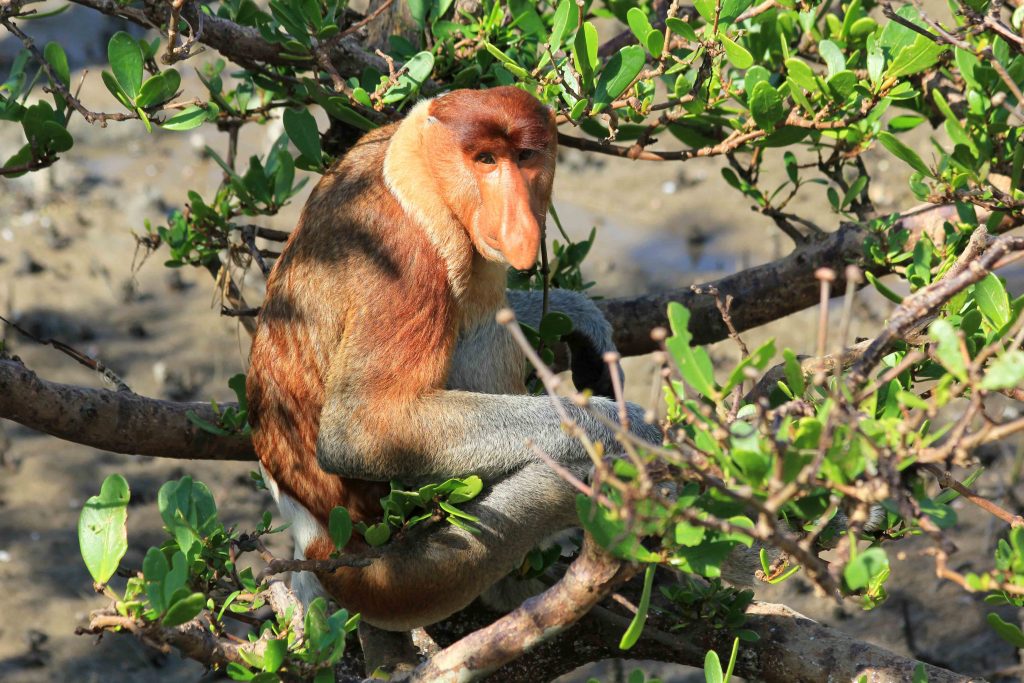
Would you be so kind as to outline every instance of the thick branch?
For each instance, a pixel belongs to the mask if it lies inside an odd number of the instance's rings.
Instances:
[[[857,681],[863,676],[878,683],[910,681],[919,662],[856,639],[807,618],[784,605],[756,602],[747,611],[748,619],[744,627],[755,631],[760,637],[759,641],[741,643],[737,674],[775,682]],[[721,633],[704,631],[698,626],[688,634],[690,639],[727,656],[733,640]],[[967,683],[978,679],[925,664],[924,668],[930,683]]]
[[[223,437],[205,433],[189,421],[184,413],[191,410],[207,422],[218,422],[209,404],[167,402],[129,393],[76,387],[43,381],[19,363],[0,359],[0,416],[61,438],[115,452],[190,459],[255,460],[249,437],[238,435]],[[713,283],[722,296],[734,296],[730,316],[737,330],[747,330],[817,304],[821,290],[813,272],[820,267],[829,267],[841,274],[848,262],[866,266],[861,245],[869,234],[866,227],[849,223],[823,239],[801,247],[779,261],[743,271]],[[696,294],[688,289],[669,292],[596,302],[613,325],[616,343],[623,355],[639,355],[656,349],[648,333],[654,327],[666,325],[665,312],[669,301],[680,301],[692,310],[691,328],[696,344],[707,344],[729,336],[713,296]],[[905,213],[902,225],[915,232],[932,229],[956,214],[951,206],[941,206]],[[845,283],[840,274],[832,293],[843,294]],[[1004,221],[999,230],[1008,229],[1023,221]]]
[[[299,59],[284,57],[282,46],[267,42],[255,28],[241,25],[210,13],[204,13],[201,19],[202,33],[197,37],[198,41],[216,50],[229,59],[241,64],[257,62],[275,65],[297,67],[311,67],[315,64],[313,58]],[[77,4],[85,6],[109,15],[123,18],[146,28],[167,23],[171,13],[170,3],[154,0],[147,0],[143,10],[121,4],[115,0],[72,0]],[[388,71],[384,61],[375,55],[363,50],[357,35],[350,35],[331,43],[330,60],[339,72],[347,76],[360,74],[367,67],[371,67],[383,73]],[[186,3],[181,12],[181,18],[193,26],[200,25],[198,3]]]
[[[845,265],[852,264],[881,275],[886,272],[865,260],[863,245],[871,233],[864,224],[848,223],[820,239],[799,247],[779,260],[725,277],[707,285],[716,287],[723,298],[730,295],[735,299],[729,313],[737,330],[742,331],[756,327],[818,304],[821,286],[814,274],[818,268],[827,267],[837,272],[837,279],[832,288],[832,296],[841,296],[846,290]],[[713,296],[696,294],[687,288],[629,298],[614,298],[596,302],[615,330],[615,344],[624,356],[640,355],[657,349],[649,334],[652,327],[667,326],[666,312],[669,301],[678,301],[688,307],[692,313],[690,325],[695,344],[706,344],[726,339],[728,333]],[[957,220],[954,208],[948,204],[907,211],[897,224],[916,233],[940,227],[945,220]],[[1003,231],[1024,223],[1021,218],[1004,221],[999,229]]]
[[[851,683],[863,676],[877,683],[900,683],[911,680],[913,672],[920,662],[885,650],[813,621],[781,604],[756,602],[749,608],[744,626],[760,635],[758,642],[741,642],[736,673],[749,679],[777,683],[816,683],[822,680]],[[676,625],[667,615],[654,610],[640,639],[626,654],[619,647],[619,642],[631,619],[602,606],[596,606],[580,621],[554,638],[539,644],[521,657],[497,670],[489,679],[506,683],[532,683],[541,678],[549,680],[601,659],[627,656],[631,659],[661,661],[701,667],[707,650],[715,649],[725,661],[733,645],[728,632],[712,630],[704,622],[692,624],[681,630],[672,630]],[[451,636],[483,628],[493,619],[493,613],[470,609],[456,618],[428,628],[430,635],[440,644],[453,642]],[[976,679],[925,664],[930,683],[966,683]],[[477,640],[473,645],[486,654],[491,643]]]
[[[618,585],[635,571],[606,553],[587,536],[580,555],[571,565],[563,578],[551,588],[485,628],[479,629],[433,656],[413,672],[409,682],[471,681],[482,678],[542,642],[554,638],[585,615]]]
[[[130,392],[85,388],[45,381],[17,361],[0,359],[0,416],[53,436],[112,452],[187,459],[222,460],[254,460],[255,456],[248,435],[218,436],[202,431],[185,416],[189,410],[204,420],[216,425],[218,418],[208,403],[187,403],[166,401],[144,397]]]

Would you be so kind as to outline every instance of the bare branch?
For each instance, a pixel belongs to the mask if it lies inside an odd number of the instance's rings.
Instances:
[[[57,437],[112,452],[184,459],[225,460],[256,460],[248,434],[219,436],[205,432],[187,418],[190,411],[204,421],[216,424],[219,418],[208,403],[180,403],[148,398],[129,392],[86,388],[44,381],[20,363],[12,360],[0,359],[0,416]]]
[[[585,615],[596,604],[636,571],[609,555],[587,537],[580,554],[560,581],[542,594],[528,600],[520,607],[487,627],[476,631],[438,653],[414,671],[408,682],[415,683],[475,680],[514,660],[535,645],[555,637]]]

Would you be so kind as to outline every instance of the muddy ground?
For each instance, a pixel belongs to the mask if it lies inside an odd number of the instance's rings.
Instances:
[[[59,339],[103,361],[139,394],[182,400],[231,399],[225,380],[246,367],[247,337],[234,320],[221,317],[211,278],[204,272],[163,268],[164,252],[145,260],[135,241],[147,219],[157,224],[192,188],[209,197],[221,177],[216,165],[201,152],[205,143],[224,150],[223,134],[147,133],[137,121],[92,128],[77,117],[72,125],[77,144],[53,170],[17,180],[0,181],[0,311],[40,337]],[[252,463],[209,463],[116,455],[61,441],[0,420],[0,680],[21,683],[44,681],[195,681],[204,677],[201,666],[153,651],[129,637],[84,638],[73,633],[104,600],[95,594],[78,553],[75,528],[80,507],[109,473],[124,473],[132,488],[126,567],[138,567],[145,549],[161,540],[155,495],[162,482],[187,473],[206,482],[215,494],[225,523],[249,527],[273,501],[248,483]],[[579,240],[596,224],[599,238],[586,272],[600,284],[595,293],[618,296],[703,281],[786,253],[787,239],[722,181],[717,160],[698,160],[680,164],[645,164],[564,153],[554,194],[569,233]],[[864,612],[851,600],[840,606],[817,599],[799,576],[782,586],[761,590],[761,598],[782,601],[849,634],[959,671],[998,680],[1019,680],[1018,653],[988,630],[983,617],[990,609],[979,599],[935,578],[919,544],[905,543],[895,552],[889,602],[873,612]],[[47,380],[103,387],[100,377],[51,348],[40,346],[8,330],[6,347]],[[962,504],[956,569],[984,568],[1003,528]],[[745,335],[752,344],[772,336],[801,353],[811,352],[814,312],[804,312]],[[1007,485],[1017,449],[1007,445],[979,483],[981,491],[1016,509],[1021,488]],[[881,174],[872,193],[883,211],[913,204],[905,185],[906,169],[870,159]],[[116,24],[94,21],[76,7],[62,25],[82,32],[77,66],[87,65]],[[630,398],[647,402],[651,362],[643,358],[627,360]],[[867,293],[858,306],[860,334],[876,330],[889,307]],[[86,79],[82,97],[95,110],[115,108],[94,69]],[[791,207],[824,225],[836,225],[822,196]],[[243,135],[241,159],[268,146],[267,132],[255,129]],[[5,158],[21,144],[7,126],[0,128],[0,158]],[[302,198],[265,225],[291,228]],[[250,300],[259,301],[259,278],[254,271],[242,285]],[[0,40],[0,76],[13,46]],[[713,349],[717,358],[734,357],[735,350],[723,343]],[[276,549],[287,554],[288,540],[281,538]],[[614,680],[613,670],[605,669],[601,679]],[[681,680],[682,673],[668,673],[665,680]]]

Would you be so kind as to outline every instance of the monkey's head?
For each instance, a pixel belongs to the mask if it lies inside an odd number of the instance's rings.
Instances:
[[[422,139],[438,186],[451,212],[467,231],[476,250],[486,259],[508,264],[517,269],[526,269],[535,264],[541,237],[541,230],[550,201],[555,165],[557,139],[554,114],[531,95],[517,88],[509,86],[485,90],[456,90],[431,101]]]

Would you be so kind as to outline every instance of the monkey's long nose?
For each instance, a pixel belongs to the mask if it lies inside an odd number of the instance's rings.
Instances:
[[[532,210],[529,185],[517,167],[500,169],[499,217],[498,240],[499,248],[508,263],[514,268],[522,271],[535,265],[541,237],[541,228]]]

